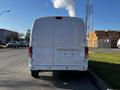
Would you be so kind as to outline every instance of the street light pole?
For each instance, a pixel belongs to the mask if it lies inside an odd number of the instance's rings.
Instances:
[[[1,12],[0,15],[0,16],[4,14],[5,13],[7,13],[11,11],[9,10],[5,10]]]

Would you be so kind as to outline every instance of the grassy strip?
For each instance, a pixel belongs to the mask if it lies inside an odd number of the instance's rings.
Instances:
[[[90,53],[89,62],[89,67],[99,76],[106,81],[107,81],[108,84],[114,89],[120,89],[120,53],[100,53],[96,52],[94,53]]]

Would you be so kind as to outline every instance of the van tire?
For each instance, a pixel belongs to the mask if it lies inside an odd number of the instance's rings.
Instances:
[[[39,78],[38,77],[39,72],[34,70],[31,70],[31,76],[35,78]]]

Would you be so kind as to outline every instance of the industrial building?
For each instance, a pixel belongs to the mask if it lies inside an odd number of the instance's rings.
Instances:
[[[117,42],[120,37],[120,32],[118,31],[111,31],[107,30],[109,31],[97,30],[93,32],[89,32],[88,35],[88,47],[95,48],[116,48],[117,46]]]
[[[18,37],[18,33],[13,31],[4,29],[0,29],[0,44],[5,44],[12,39],[14,38],[12,37]]]

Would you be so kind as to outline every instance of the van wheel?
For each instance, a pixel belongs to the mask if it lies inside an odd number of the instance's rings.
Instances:
[[[38,76],[39,72],[37,71],[31,70],[31,73],[32,77],[37,78],[38,78]]]

